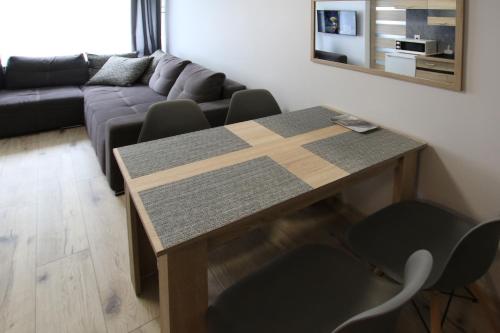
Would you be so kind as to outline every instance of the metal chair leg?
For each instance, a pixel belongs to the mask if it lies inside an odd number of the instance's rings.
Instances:
[[[416,302],[412,298],[412,304],[415,309],[420,320],[424,326],[427,333],[430,333],[430,330],[419,308]]]
[[[449,312],[449,310],[451,306],[452,301],[455,295],[454,294],[455,292],[456,291],[452,290],[449,296],[447,304],[441,321],[441,327],[443,327],[445,322],[446,322],[447,316]]]

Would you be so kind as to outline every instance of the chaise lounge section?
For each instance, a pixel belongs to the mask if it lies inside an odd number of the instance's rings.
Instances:
[[[112,149],[136,143],[147,111],[152,104],[163,101],[179,99],[191,99],[198,103],[212,126],[219,126],[224,124],[232,94],[247,87],[228,79],[223,74],[211,71],[199,65],[166,54],[156,68],[149,85],[138,83],[128,86],[85,85],[89,78],[89,66],[83,54],[77,56],[44,58],[10,57],[4,78],[3,70],[0,74],[0,138],[15,136],[68,127],[85,125],[102,170],[106,175],[111,188],[117,193],[123,192],[123,179],[114,158]]]

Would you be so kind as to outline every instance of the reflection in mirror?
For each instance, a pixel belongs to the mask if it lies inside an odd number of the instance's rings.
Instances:
[[[373,0],[369,1],[353,0],[313,0],[313,32],[312,55],[313,61],[400,79],[461,91],[462,83],[463,12],[463,0]]]
[[[370,67],[370,6],[368,1],[322,1],[317,3],[316,8],[316,25],[317,23],[316,35],[315,56],[320,59],[366,67]]]

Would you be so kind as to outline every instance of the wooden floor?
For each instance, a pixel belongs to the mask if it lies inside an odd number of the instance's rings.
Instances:
[[[0,140],[0,332],[159,332],[158,315],[157,283],[154,276],[145,287],[145,294],[141,299],[136,298],[129,280],[129,266],[123,197],[115,197],[102,174],[84,128],[69,129],[9,139]],[[348,225],[360,217],[346,206],[322,203],[276,222],[267,229],[254,231],[245,238],[227,244],[210,254],[209,286],[211,301],[225,288],[288,249],[306,242],[323,242],[343,248],[341,236]],[[492,332],[477,304],[459,300],[452,304],[450,320],[445,324],[444,332]],[[399,332],[425,332],[413,308],[409,305],[403,312],[399,324]],[[489,274],[482,282],[492,294],[498,295],[500,288],[500,257]],[[424,313],[429,313],[425,294],[418,298]]]

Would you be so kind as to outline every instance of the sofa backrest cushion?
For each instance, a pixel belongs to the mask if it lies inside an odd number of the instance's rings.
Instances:
[[[185,68],[191,62],[188,60],[184,60],[171,55],[167,55],[162,58],[156,68],[154,73],[151,78],[149,82],[149,87],[156,92],[161,95],[168,96],[170,92],[176,81]]]
[[[189,99],[199,103],[214,101],[222,98],[222,89],[225,79],[225,74],[219,72],[215,72],[205,68],[197,64],[191,63],[182,72],[167,96],[167,100]]]
[[[97,73],[112,56],[116,56],[128,58],[137,58],[137,52],[130,52],[132,53],[114,54],[110,54],[102,55],[87,53],[88,65],[88,77],[91,78]]]
[[[10,57],[6,68],[5,79],[6,89],[40,88],[39,87],[82,85],[88,80],[88,68],[83,54],[71,56],[43,57]]]
[[[143,84],[148,85],[151,78],[154,73],[155,70],[160,61],[166,54],[162,50],[158,50],[153,53],[153,54],[148,57],[152,59],[147,69],[142,76],[138,82]]]
[[[222,98],[225,99],[230,99],[234,93],[238,91],[245,90],[246,86],[241,84],[237,82],[226,78],[223,85],[223,89]]]
[[[151,58],[147,57],[139,58],[129,58],[116,56],[112,56],[104,65],[87,83],[87,85],[100,85],[123,86],[130,86],[138,80],[143,74],[151,62]]]

